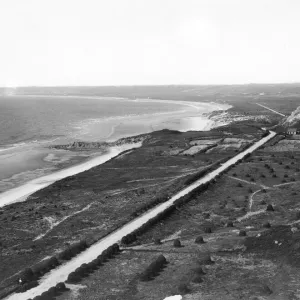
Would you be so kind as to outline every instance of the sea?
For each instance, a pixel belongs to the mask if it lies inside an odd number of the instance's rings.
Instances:
[[[97,151],[71,151],[54,149],[50,146],[65,144],[75,141],[114,141],[122,137],[126,137],[167,128],[180,131],[197,130],[209,130],[212,126],[212,121],[207,117],[208,113],[217,110],[227,110],[227,106],[222,104],[152,99],[133,99],[106,97],[60,96],[0,96],[0,201],[5,192],[12,190],[31,181],[73,166],[83,164],[92,159],[107,154]]]

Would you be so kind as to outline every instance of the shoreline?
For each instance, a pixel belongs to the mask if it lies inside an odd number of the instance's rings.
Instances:
[[[112,133],[111,131],[106,141],[101,143],[107,144],[112,143],[112,144],[117,143],[109,148],[110,154],[105,154],[91,158],[86,161],[57,170],[52,173],[33,179],[0,193],[0,207],[8,205],[12,203],[24,201],[33,193],[57,181],[69,176],[72,176],[104,163],[110,159],[118,155],[123,151],[141,146],[131,146],[128,148],[124,146],[120,148],[125,150],[118,150],[120,146],[117,141],[127,139],[129,140],[135,136],[131,133],[128,135],[125,134],[112,138]],[[199,111],[203,107],[207,107],[212,109],[212,111],[202,113],[198,116],[193,116],[182,118],[182,122],[188,122],[187,127],[182,126],[187,124],[178,124],[184,128],[180,129],[173,129],[180,132],[195,131],[208,131],[218,126],[215,121],[211,120],[209,114],[213,112],[227,110],[232,106],[208,102],[202,102],[180,101],[172,100],[150,99],[135,99],[121,98],[125,100],[137,102],[160,102],[191,106]],[[155,126],[150,128],[153,130],[136,134],[139,135],[148,134],[155,131],[159,131],[171,126],[167,123],[173,119],[170,119],[160,123],[160,127]],[[88,98],[99,99],[104,97],[102,97],[69,96],[66,97],[78,98]],[[18,147],[15,143],[12,148],[1,149],[3,152]],[[67,96],[47,96],[45,95],[41,97],[65,97]],[[31,96],[23,95],[25,97],[40,97],[40,95]],[[105,97],[107,98],[120,99],[115,97]],[[87,141],[86,144],[94,142],[91,141]],[[135,141],[129,141],[129,143],[135,143]],[[114,124],[113,129],[118,126]],[[58,139],[56,137],[52,142]],[[164,115],[167,113],[159,113]],[[20,145],[24,145],[23,141]]]
[[[27,197],[35,192],[44,188],[48,186],[57,181],[67,177],[72,176],[85,171],[102,164],[113,158],[117,156],[124,151],[131,149],[137,148],[141,146],[143,142],[138,142],[140,143],[124,144],[120,146],[111,147],[107,153],[97,157],[91,159],[83,163],[69,167],[47,175],[37,178],[26,183],[18,187],[9,190],[5,192],[0,194],[0,207],[2,207],[13,203],[26,201]]]

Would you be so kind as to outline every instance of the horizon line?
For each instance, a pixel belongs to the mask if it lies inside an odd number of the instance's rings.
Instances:
[[[246,83],[221,83],[199,84],[165,84],[134,84],[106,85],[34,85],[6,86],[0,86],[0,89],[13,88],[11,89],[24,88],[58,88],[79,87],[85,88],[94,87],[150,87],[161,86],[159,87],[172,86],[234,86],[255,85],[289,85],[300,84],[300,82],[296,81],[294,82],[278,82],[274,83],[270,82],[258,83],[254,82]]]

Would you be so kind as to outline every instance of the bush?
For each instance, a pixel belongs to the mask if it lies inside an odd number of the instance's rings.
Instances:
[[[81,280],[81,276],[77,273],[79,272],[73,272],[69,274],[66,282],[71,283],[76,283],[80,281]]]
[[[195,283],[202,283],[203,281],[202,277],[201,276],[196,274],[196,276],[195,274],[192,278],[192,282]]]
[[[70,246],[69,249],[73,257],[74,256],[78,254],[87,248],[87,244],[86,241],[81,241],[76,243],[75,243]]]
[[[48,272],[52,269],[58,266],[59,264],[59,263],[56,257],[51,257],[51,258],[44,260],[37,264],[32,267],[33,273],[38,276],[41,276]]]
[[[88,264],[89,269],[92,270],[96,270],[98,267],[99,266],[98,263],[97,259],[95,259],[89,263]]]
[[[240,230],[239,232],[239,236],[246,236],[247,234],[245,230]]]
[[[17,291],[15,292],[19,293],[23,293],[32,288],[38,286],[38,284],[39,284],[37,280],[33,280],[35,281],[31,281],[26,283],[19,287]]]
[[[204,229],[204,233],[212,233],[212,231],[211,227],[205,227]]]
[[[66,290],[67,290],[67,289],[64,282],[61,282],[56,285],[56,290],[60,292],[62,292]]]
[[[195,243],[198,244],[204,244],[205,243],[202,236],[198,236],[195,240]]]
[[[243,186],[240,182],[239,184],[238,182],[237,187],[243,187]]]
[[[203,271],[202,267],[198,267],[194,269],[193,268],[193,272],[199,275],[203,275],[207,274]]]
[[[271,226],[272,225],[268,222],[265,222],[263,225],[264,228],[270,228]]]
[[[266,210],[267,211],[274,211],[274,209],[272,205],[270,204],[268,204]]]
[[[19,277],[18,282],[20,283],[24,283],[28,282],[32,280],[34,276],[34,274],[31,268],[26,268],[26,269],[22,271]]]
[[[178,248],[182,246],[181,243],[179,239],[175,239],[173,242],[173,246]]]
[[[180,283],[178,287],[178,292],[180,292],[182,294],[186,294],[190,292],[190,290],[187,284],[185,283]]]
[[[206,255],[203,255],[199,257],[198,258],[198,263],[201,265],[207,265],[214,264],[214,261],[212,261],[211,256],[208,254],[204,254]]]
[[[166,258],[162,255],[159,255],[145,270],[140,276],[140,280],[145,281],[147,281],[151,279],[152,277],[156,276],[167,263],[167,262]]]
[[[58,254],[58,258],[64,260],[70,260],[73,256],[72,251],[69,249],[71,248],[67,248],[65,249],[61,252]]]
[[[160,239],[154,239],[154,244],[157,245],[161,245],[162,243]]]
[[[234,227],[233,222],[232,221],[228,221],[226,226],[229,227]]]

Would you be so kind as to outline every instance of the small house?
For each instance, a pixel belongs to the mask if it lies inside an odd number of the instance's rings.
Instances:
[[[290,135],[295,135],[300,133],[300,130],[296,128],[288,128],[287,130],[287,134]]]

